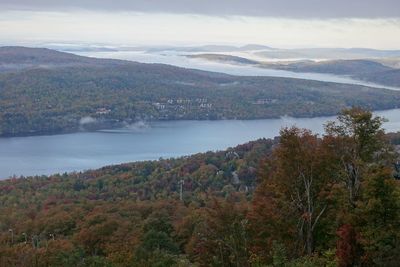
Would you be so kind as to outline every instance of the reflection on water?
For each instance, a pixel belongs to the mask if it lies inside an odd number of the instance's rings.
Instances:
[[[175,157],[213,150],[220,150],[263,137],[270,138],[278,135],[279,131],[282,127],[294,125],[312,130],[317,133],[323,133],[323,124],[334,117],[300,118],[285,117],[280,119],[242,121],[238,120],[214,121],[184,121],[156,122],[148,124],[140,123],[123,129],[94,132],[47,136],[4,138],[0,138],[0,177],[5,178],[14,174],[19,175],[36,175],[90,169],[112,164],[144,160],[155,160],[161,158]],[[386,117],[390,121],[384,124],[387,131],[400,131],[400,109],[377,112],[378,115]]]

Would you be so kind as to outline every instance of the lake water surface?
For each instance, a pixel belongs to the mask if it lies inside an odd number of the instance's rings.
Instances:
[[[238,120],[214,121],[186,121],[156,122],[149,124],[138,124],[126,129],[108,130],[93,132],[85,132],[61,135],[6,138],[0,138],[0,178],[6,178],[13,175],[36,175],[78,171],[101,167],[107,165],[136,161],[183,156],[201,152],[220,150],[260,138],[270,138],[278,135],[279,131],[282,127],[294,125],[310,129],[318,133],[323,133],[323,125],[326,121],[335,119],[331,117],[303,118],[291,118],[286,117],[279,119],[257,120],[244,121]],[[384,124],[387,131],[400,131],[400,109],[376,112],[379,115],[385,117],[390,121]]]

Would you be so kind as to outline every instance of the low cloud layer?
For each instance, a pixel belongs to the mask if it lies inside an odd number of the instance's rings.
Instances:
[[[196,15],[139,13],[97,12],[80,11],[76,12],[48,12],[14,11],[0,14],[0,45],[44,43],[103,43],[132,46],[139,45],[176,45],[213,44],[234,44],[243,45],[247,43],[254,43],[277,47],[364,47],[382,49],[400,49],[400,19],[298,19],[255,17],[221,17]]]
[[[243,16],[258,16],[275,17],[298,18],[395,18],[400,17],[400,0],[248,0],[246,1],[240,0],[135,0],[36,0],[0,0],[0,10],[28,10],[51,11],[68,11],[76,9],[81,9],[95,11],[125,11],[142,12],[209,15],[222,16],[234,15]]]

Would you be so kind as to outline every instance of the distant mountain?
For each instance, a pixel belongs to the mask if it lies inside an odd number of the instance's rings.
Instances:
[[[42,46],[52,49],[68,52],[107,52],[130,51],[146,51],[151,53],[155,53],[171,51],[178,52],[205,53],[243,52],[248,52],[253,53],[259,57],[263,57],[267,59],[309,59],[313,60],[318,59],[329,59],[334,60],[347,59],[362,59],[387,60],[391,61],[391,58],[400,58],[400,50],[380,50],[365,48],[304,48],[286,49],[276,48],[264,45],[256,44],[249,44],[241,46],[227,45],[211,45],[189,46],[172,46],[168,45],[152,46],[117,46],[97,44],[61,44],[42,44]]]
[[[277,68],[298,72],[328,73],[339,75],[344,75],[353,77],[353,78],[365,81],[388,86],[400,87],[400,70],[389,67],[377,62],[369,60],[331,60],[333,61],[311,62],[304,62],[289,64],[284,67],[280,66]],[[271,65],[266,65],[266,67],[271,67]]]
[[[306,59],[358,59],[377,58],[400,57],[400,50],[379,50],[363,48],[307,48],[305,49],[279,49],[267,51],[260,51],[255,54],[259,56],[267,58],[278,59],[287,59],[291,58]]]
[[[381,84],[385,84],[391,86],[400,87],[400,69],[391,69],[393,70],[388,70],[386,71],[359,75],[359,78],[376,83]]]
[[[333,61],[311,62],[305,62],[295,63],[287,65],[287,68],[290,70],[299,72],[306,72],[329,73],[343,75],[352,75],[365,74],[391,70],[391,68],[383,65],[379,63],[367,60],[331,60]]]
[[[152,52],[169,51],[192,52],[239,52],[243,51],[264,50],[272,50],[273,48],[267,46],[254,44],[248,44],[250,45],[241,46],[219,45],[208,45],[200,46],[178,47],[173,47],[175,46],[167,47],[155,47],[149,48],[146,50]]]
[[[338,75],[347,75],[351,76],[356,79],[363,80],[365,81],[388,86],[400,87],[400,69],[394,69],[390,67],[384,65],[380,63],[368,60],[337,60],[333,61],[306,63],[296,63],[288,65],[288,70],[299,72],[307,72],[326,73],[330,73]]]
[[[197,46],[177,47],[172,46],[166,47],[152,47],[145,49],[149,52],[158,52],[168,51],[189,52],[225,52],[238,51],[239,49],[240,48],[234,46],[218,45],[206,45],[204,46]]]
[[[253,60],[242,57],[220,54],[196,54],[194,55],[189,55],[186,57],[196,58],[227,63],[235,63],[242,64],[257,65],[260,67],[287,70],[297,72],[305,72],[328,73],[343,75],[354,75],[372,73],[387,71],[394,69],[377,62],[369,60],[340,60],[318,61],[306,60],[291,62],[282,62],[272,63]]]
[[[365,48],[302,48],[286,49],[276,48],[268,46],[256,44],[249,44],[243,46],[221,45],[188,46],[170,46],[148,47],[141,47],[140,50],[152,52],[173,51],[182,52],[207,53],[250,52],[259,57],[267,59],[279,59],[283,60],[288,59],[303,59],[318,60],[322,59],[329,60],[348,60],[375,59],[400,58],[400,50],[380,50]],[[140,49],[137,46],[134,50]]]
[[[42,46],[60,51],[71,52],[107,52],[130,51],[164,52],[171,51],[182,52],[205,53],[241,52],[249,52],[253,53],[259,57],[263,57],[267,59],[309,59],[313,60],[318,59],[342,60],[355,59],[391,60],[393,58],[400,58],[400,50],[381,50],[365,48],[300,48],[288,49],[276,48],[264,45],[256,44],[249,44],[241,46],[227,45],[210,45],[188,46],[173,46],[169,45],[151,46],[116,46],[100,44],[53,44],[40,44]]]
[[[47,134],[115,127],[120,127],[138,120],[157,120],[250,119],[275,118],[286,115],[298,117],[309,117],[336,114],[340,109],[356,105],[376,110],[395,108],[400,106],[400,91],[384,90],[360,86],[288,78],[235,76],[158,64],[148,64],[126,61],[89,58],[51,50],[15,47],[0,48],[0,66],[9,66],[15,64],[16,68],[0,72],[0,136]]]
[[[194,54],[192,55],[187,55],[188,58],[193,58],[204,59],[206,60],[219,62],[226,63],[241,64],[252,65],[256,65],[260,64],[258,61],[252,60],[246,58],[235,56],[219,54]]]
[[[128,49],[129,49],[128,51],[134,50],[131,48],[116,48],[98,47],[55,47],[56,50],[61,50],[61,51],[74,53],[75,52],[115,52],[122,51]]]
[[[375,59],[375,61],[380,63],[386,66],[393,68],[400,69],[400,57],[393,57],[389,58]]]
[[[227,63],[228,64],[243,64],[255,66],[262,68],[285,70],[294,72],[313,73],[325,73],[339,75],[352,76],[353,78],[384,85],[400,87],[400,70],[396,69],[375,61],[369,60],[336,60],[320,61],[304,60],[292,62],[281,62],[275,63],[252,60],[242,57],[220,54],[198,54],[194,55],[189,55],[190,58],[197,58],[211,61]]]
[[[255,44],[250,44],[243,46],[239,48],[240,50],[244,51],[261,50],[273,50],[274,48],[268,46]]]

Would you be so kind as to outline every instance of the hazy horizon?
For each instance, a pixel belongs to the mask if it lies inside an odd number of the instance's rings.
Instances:
[[[244,1],[205,1],[188,3],[181,0],[166,1],[145,1],[141,0],[131,1],[120,0],[110,2],[89,0],[75,1],[56,1],[39,0],[34,2],[22,0],[1,0],[0,5],[0,45],[36,45],[46,43],[76,43],[139,46],[171,45],[180,46],[215,44],[241,45],[248,44],[261,44],[279,48],[337,47],[343,48],[358,47],[378,49],[400,49],[400,2],[391,0],[377,1],[367,0],[319,2],[314,0],[300,1],[289,0],[281,1],[262,1],[256,0]]]

